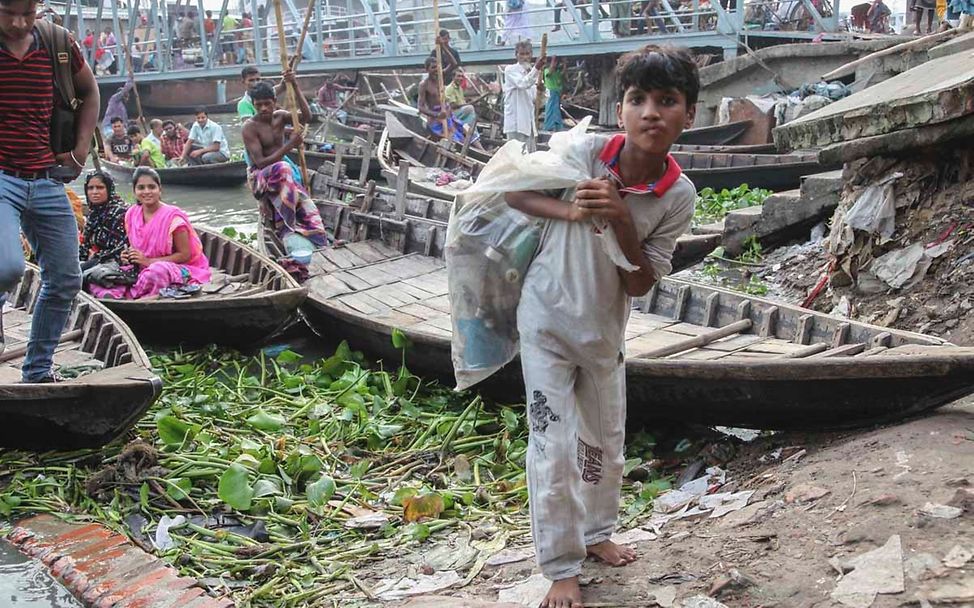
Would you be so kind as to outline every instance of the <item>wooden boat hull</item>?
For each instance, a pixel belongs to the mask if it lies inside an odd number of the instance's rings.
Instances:
[[[256,251],[215,232],[198,229],[204,248],[211,265],[222,269],[228,276],[247,275],[251,284],[269,285],[269,288],[219,298],[195,297],[184,299],[157,298],[142,300],[100,300],[123,318],[142,339],[152,343],[197,345],[214,344],[241,347],[258,343],[281,331],[294,320],[298,309],[307,296],[307,290],[298,284],[271,259]]]
[[[247,179],[247,167],[246,162],[241,160],[208,165],[156,169],[164,185],[181,185],[199,187],[229,187],[243,185]],[[100,160],[101,164],[115,177],[130,181],[135,171],[134,167],[105,160]]]
[[[732,144],[741,138],[751,125],[751,121],[747,120],[718,125],[686,129],[677,139],[675,143],[682,144],[725,145]]]
[[[804,159],[796,159],[792,162],[784,162],[773,164],[718,168],[684,169],[684,173],[689,177],[699,191],[708,187],[716,190],[733,189],[745,183],[752,188],[763,188],[776,192],[799,188],[803,176],[824,172],[836,168],[823,165],[814,156]],[[786,155],[766,155],[775,158],[786,158]],[[680,163],[680,156],[678,152],[675,156]]]
[[[55,364],[68,363],[85,353],[104,363],[105,367],[76,379],[50,384],[19,384],[19,357],[4,363],[4,375],[0,389],[0,447],[39,450],[91,448],[103,445],[119,437],[132,427],[161,393],[162,382],[151,370],[150,362],[130,329],[113,313],[87,294],[79,294],[55,359]],[[39,270],[29,264],[24,280],[9,299],[13,309],[5,312],[7,335],[7,356],[12,355],[17,335],[26,338],[27,328],[13,325],[15,311],[19,310],[24,316],[39,287]],[[81,331],[81,336],[74,341],[67,341],[66,336],[74,331]]]
[[[334,152],[314,152],[306,150],[305,155],[308,171],[318,171],[327,163],[334,163],[337,156]],[[361,154],[342,154],[341,161],[344,166],[346,175],[352,178],[359,178],[364,162],[364,156]],[[381,169],[376,159],[371,157],[366,179],[377,179],[382,176]],[[287,155],[293,162],[298,162],[298,155],[292,152]]]

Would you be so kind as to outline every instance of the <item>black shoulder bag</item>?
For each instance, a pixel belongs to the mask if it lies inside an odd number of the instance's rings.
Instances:
[[[82,102],[76,97],[71,64],[72,42],[69,32],[64,28],[39,18],[35,23],[41,40],[52,59],[54,90],[54,103],[50,127],[50,145],[55,154],[68,152],[74,149],[76,142],[76,113]]]

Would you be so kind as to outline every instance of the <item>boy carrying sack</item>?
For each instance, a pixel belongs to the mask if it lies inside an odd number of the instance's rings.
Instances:
[[[618,90],[617,119],[625,133],[613,136],[586,135],[590,176],[557,199],[551,191],[528,190],[506,192],[508,206],[543,222],[537,250],[523,278],[516,315],[530,432],[527,471],[532,534],[540,570],[553,583],[540,608],[579,608],[583,606],[578,578],[587,555],[619,567],[636,560],[635,551],[611,542],[618,515],[624,458],[626,400],[624,339],[632,297],[642,296],[669,271],[677,238],[689,228],[696,190],[669,153],[670,146],[693,121],[699,87],[698,68],[685,49],[650,45],[622,57],[616,68]],[[605,244],[606,230],[625,259],[618,261]]]

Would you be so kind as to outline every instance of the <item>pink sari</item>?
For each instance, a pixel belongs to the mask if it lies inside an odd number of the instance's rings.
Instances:
[[[191,259],[183,264],[160,261],[154,262],[141,270],[135,285],[106,288],[95,285],[90,286],[91,293],[96,296],[117,299],[136,299],[158,294],[163,289],[170,286],[196,283],[201,284],[210,281],[211,270],[207,259],[203,252],[201,242],[185,213],[177,207],[163,203],[147,224],[140,204],[130,207],[125,216],[126,233],[132,247],[144,253],[147,258],[158,258],[172,255],[174,251],[174,232],[180,228],[188,230],[190,239]]]

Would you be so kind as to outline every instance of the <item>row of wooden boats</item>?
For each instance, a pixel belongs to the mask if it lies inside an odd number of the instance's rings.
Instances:
[[[13,424],[0,431],[0,447],[79,447],[103,444],[128,428],[159,394],[160,386],[136,337],[149,342],[213,343],[242,346],[266,340],[301,315],[322,335],[345,340],[377,359],[399,359],[391,339],[394,330],[404,331],[414,345],[408,355],[411,370],[451,382],[450,348],[452,331],[443,245],[454,193],[425,179],[427,170],[465,170],[473,181],[484,164],[467,149],[456,150],[423,137],[389,113],[377,144],[372,146],[375,130],[317,160],[311,188],[324,223],[346,245],[314,252],[307,281],[301,286],[275,261],[285,256],[284,247],[264,217],[256,250],[217,233],[199,230],[214,276],[198,295],[186,299],[98,300],[81,294],[55,359],[59,365],[85,373],[80,379],[60,384],[17,385],[39,276],[31,267],[5,308],[8,347],[0,359],[0,410]],[[629,420],[634,427],[660,417],[707,424],[765,428],[843,428],[890,420],[933,408],[974,391],[974,349],[955,347],[933,337],[864,324],[709,286],[666,277],[646,297],[635,300],[626,335]],[[750,153],[750,164],[739,160],[740,152],[698,147],[673,151],[688,173],[705,170],[717,175],[763,167],[785,174],[786,169],[794,156]],[[674,271],[699,263],[717,244],[716,235],[685,236],[678,239]],[[486,393],[516,399],[520,368],[515,361],[482,387]],[[129,167],[107,165],[112,172],[130,176]],[[356,170],[354,146],[364,156]],[[166,183],[178,183],[178,175],[162,177]],[[389,184],[377,183],[375,167]],[[734,144],[683,144],[690,147]]]

